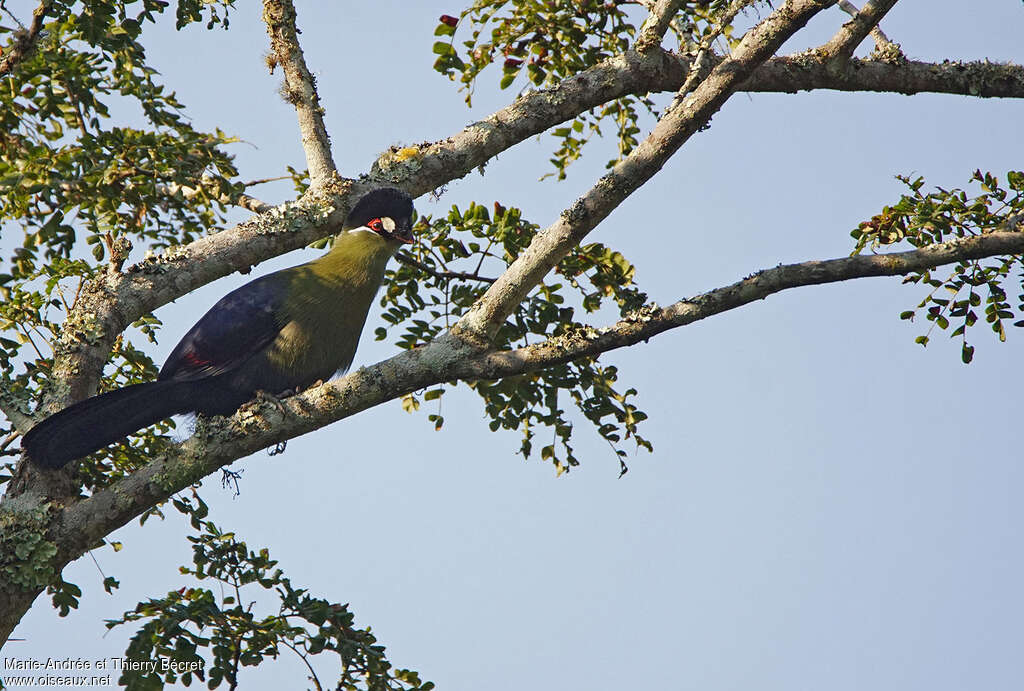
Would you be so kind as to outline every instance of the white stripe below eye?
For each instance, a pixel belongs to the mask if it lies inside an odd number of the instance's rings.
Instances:
[[[392,218],[388,217],[382,217],[381,221],[384,228],[389,233],[394,231],[396,227],[396,223]]]

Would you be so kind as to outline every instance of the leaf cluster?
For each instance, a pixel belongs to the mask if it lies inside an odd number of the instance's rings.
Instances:
[[[127,647],[125,657],[132,660],[168,660],[177,664],[150,670],[124,670],[118,683],[130,689],[156,689],[179,682],[187,686],[197,679],[213,689],[224,683],[235,689],[241,667],[257,666],[267,658],[275,658],[288,649],[304,660],[315,688],[323,688],[308,658],[330,652],[338,658],[339,673],[336,689],[347,691],[429,691],[434,684],[421,681],[415,672],[393,668],[371,630],[357,627],[348,606],[312,596],[304,589],[295,587],[265,549],[251,550],[231,532],[225,532],[207,518],[208,508],[198,496],[174,499],[174,507],[187,516],[197,533],[189,538],[193,545],[193,565],[180,567],[181,574],[216,583],[219,595],[209,587],[187,586],[139,604],[120,618],[106,622],[109,629],[130,622],[144,622]],[[277,598],[276,612],[256,613],[257,598],[270,594]]]
[[[1007,172],[1005,185],[994,175],[977,170],[970,180],[980,188],[980,193],[972,196],[962,189],[939,189],[925,194],[923,178],[897,177],[911,190],[896,203],[862,224],[850,234],[856,241],[854,254],[904,242],[918,249],[954,239],[974,236],[1003,228],[1010,217],[1017,217],[1024,209],[1024,171]],[[1009,300],[1007,284],[1024,278],[1024,262],[1020,256],[1009,255],[957,262],[948,274],[936,276],[934,270],[914,271],[903,282],[927,285],[932,289],[916,307],[901,313],[900,319],[913,320],[921,309],[930,325],[928,331],[915,339],[918,344],[927,345],[933,329],[947,330],[954,325],[950,337],[961,339],[961,358],[965,364],[971,362],[975,349],[967,339],[968,332],[982,317],[1002,342],[1006,339],[1005,322],[1016,319],[1013,326],[1024,327],[1024,281],[1020,283],[1015,305]]]
[[[460,84],[469,106],[478,77],[489,65],[501,63],[500,89],[511,87],[521,75],[535,88],[549,87],[629,50],[645,13],[637,2],[590,0],[478,0],[458,16],[442,15],[435,29],[434,69]],[[630,153],[639,142],[640,118],[647,114],[657,116],[654,101],[646,95],[625,95],[584,113],[551,132],[559,141],[550,161],[559,180],[566,178],[568,167],[581,157],[585,144],[602,135],[602,122],[611,122],[618,153],[606,165],[610,167]],[[731,44],[736,1],[714,0],[707,2],[684,2],[670,26],[682,50],[689,52],[721,36]],[[469,36],[457,44],[455,38],[461,26]],[[744,8],[768,3],[753,0],[739,4]]]
[[[49,346],[60,339],[64,324],[86,282],[97,276],[96,262],[109,261],[116,270],[136,243],[153,250],[188,241],[221,228],[227,205],[242,192],[231,156],[223,148],[235,140],[219,130],[211,133],[195,129],[184,114],[181,101],[161,84],[141,42],[143,30],[158,21],[171,4],[158,0],[107,0],[90,2],[53,2],[34,48],[7,74],[0,92],[0,224],[5,239],[22,238],[9,257],[0,257],[0,385],[27,408],[45,386],[53,357]],[[152,360],[126,337],[116,343],[101,391],[153,378],[157,370]],[[227,24],[231,1],[178,0],[175,21],[177,29],[205,19],[207,27]],[[143,462],[145,449],[160,442],[151,430],[139,436],[114,462],[128,468]],[[160,322],[148,315],[134,325],[140,337],[154,342]],[[102,468],[86,481],[93,488],[110,479]],[[19,35],[19,27],[0,26],[0,40]],[[12,431],[6,424],[0,435]]]
[[[390,330],[398,330],[397,345],[408,350],[423,345],[451,326],[481,297],[492,281],[488,273],[501,274],[533,240],[540,227],[523,219],[520,210],[495,203],[491,209],[473,202],[463,210],[454,205],[445,217],[420,219],[415,235],[420,238],[411,257],[389,272],[381,300],[386,326],[375,329],[378,341],[387,338]],[[568,403],[591,422],[601,437],[612,444],[620,464],[626,453],[614,445],[631,437],[638,446],[650,450],[652,444],[639,434],[638,423],[647,417],[633,402],[636,389],[618,390],[616,367],[600,365],[595,357],[588,357],[494,382],[478,381],[467,384],[482,398],[491,429],[518,430],[522,435],[520,451],[524,458],[532,456],[536,427],[548,427],[552,432],[551,442],[540,447],[541,458],[552,462],[560,473],[579,463],[570,443],[574,427],[566,408]],[[577,317],[577,312],[592,313],[613,305],[622,316],[643,306],[647,297],[634,284],[635,267],[620,253],[597,242],[574,249],[554,268],[553,279],[540,284],[499,329],[493,345],[506,350],[588,329]],[[408,412],[419,409],[421,401],[437,401],[438,409],[428,417],[437,430],[443,426],[440,404],[444,387],[404,397],[403,405]]]

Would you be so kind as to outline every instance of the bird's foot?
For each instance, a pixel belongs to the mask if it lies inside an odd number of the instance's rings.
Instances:
[[[292,390],[289,395],[297,395],[323,384],[325,380],[319,379],[305,387],[297,387]]]
[[[256,404],[263,403],[268,403],[274,406],[277,410],[283,414],[287,412],[287,408],[286,407],[279,397],[262,390],[257,390],[253,399]],[[284,396],[288,395],[286,392]]]

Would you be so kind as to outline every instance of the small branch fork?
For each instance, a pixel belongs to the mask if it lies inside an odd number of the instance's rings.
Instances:
[[[271,50],[284,71],[284,95],[296,109],[303,146],[313,187],[321,186],[330,181],[338,174],[331,152],[330,140],[323,119],[323,112],[316,89],[315,79],[307,67],[298,39],[299,30],[296,25],[296,11],[292,0],[264,0],[263,15],[271,42]]]
[[[877,24],[871,30],[869,34],[875,42],[876,50],[880,51],[897,47],[886,35]],[[860,11],[855,5],[847,0],[839,0],[838,5],[843,11],[853,17],[857,17]]]
[[[414,267],[435,278],[440,279],[456,280],[480,282],[492,284],[498,279],[478,275],[477,273],[444,271],[437,270],[405,253],[400,253],[395,255],[395,259],[401,263]]]
[[[660,170],[667,160],[701,127],[705,125],[739,86],[791,36],[816,14],[834,4],[836,0],[789,0],[748,32],[732,54],[720,62],[711,72],[684,100],[678,101],[663,114],[648,137],[563,213],[557,221],[536,236],[530,245],[498,280],[452,329],[453,333],[480,345],[488,343],[507,317],[551,268],[625,199]],[[661,2],[655,7],[655,13],[667,3]]]
[[[651,8],[648,16],[640,30],[635,45],[637,51],[643,53],[660,45],[673,19],[677,15],[682,4],[682,0],[657,0]]]
[[[42,0],[33,13],[31,23],[27,29],[23,28],[15,34],[15,38],[11,45],[6,47],[0,60],[0,77],[9,74],[31,51],[35,44],[42,29],[46,16],[53,4],[54,0]]]
[[[872,30],[876,28],[883,17],[899,0],[871,0],[860,11],[855,14],[853,19],[842,26],[832,39],[822,46],[822,50],[825,54],[831,56],[832,66],[844,66],[848,63],[854,52]],[[848,12],[856,7],[847,2],[848,7],[841,5],[844,10]]]

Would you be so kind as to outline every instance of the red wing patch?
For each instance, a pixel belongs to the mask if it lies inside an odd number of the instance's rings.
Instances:
[[[200,357],[194,350],[189,350],[184,356],[184,361],[191,367],[195,367],[197,368],[206,366],[211,364],[211,361]]]

